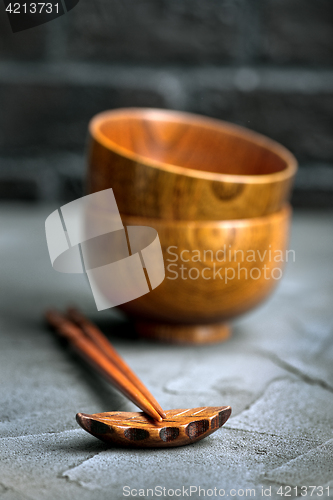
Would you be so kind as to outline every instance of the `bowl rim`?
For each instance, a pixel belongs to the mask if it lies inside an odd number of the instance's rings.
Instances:
[[[268,183],[280,182],[293,177],[297,172],[298,163],[294,155],[286,148],[277,142],[261,134],[236,124],[191,113],[166,109],[129,107],[107,110],[97,114],[89,121],[88,130],[92,138],[106,148],[115,152],[133,161],[144,164],[152,168],[163,170],[175,174],[221,182],[229,182],[245,184]],[[101,125],[110,119],[132,117],[152,117],[156,120],[171,121],[182,123],[191,123],[205,128],[219,130],[230,135],[238,136],[268,150],[280,157],[286,164],[286,168],[280,171],[271,173],[250,175],[237,174],[217,173],[193,169],[152,159],[129,150],[106,136],[101,130]]]

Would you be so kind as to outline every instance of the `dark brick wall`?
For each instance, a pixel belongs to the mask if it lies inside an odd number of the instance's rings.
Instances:
[[[237,23],[239,11],[237,1],[195,0],[103,0],[92,2],[83,0],[79,10],[77,8],[70,20],[69,45],[69,53],[71,57],[88,60],[96,60],[109,62],[110,58],[118,61],[154,63],[167,62],[181,62],[192,63],[232,61],[238,54],[238,46],[241,26]]]
[[[296,205],[325,206],[333,204],[333,0],[81,0],[77,6],[64,16],[44,25],[18,33],[12,34],[1,1],[0,9],[0,198],[67,199],[80,195],[84,176],[84,153],[87,124],[92,115],[102,110],[126,106],[148,106],[185,110],[219,118],[241,124],[275,139],[289,148],[299,159],[301,167],[296,184],[294,200]]]
[[[42,58],[45,52],[45,42],[47,31],[47,26],[45,25],[39,26],[34,29],[19,33],[13,34],[11,30],[9,22],[6,16],[4,5],[2,1],[0,4],[0,56],[1,60],[6,60],[27,61]]]
[[[262,15],[263,37],[262,53],[266,61],[272,61],[279,64],[301,64],[317,66],[322,65],[332,65],[333,59],[333,8],[331,0],[262,0]]]

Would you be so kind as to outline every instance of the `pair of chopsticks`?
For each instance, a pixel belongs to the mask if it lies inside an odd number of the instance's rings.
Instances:
[[[70,343],[81,356],[130,400],[155,420],[162,421],[166,416],[162,408],[144,385],[112,346],[102,332],[81,313],[74,308],[70,308],[65,315],[53,310],[47,311],[45,316],[48,323],[59,335],[67,339]]]

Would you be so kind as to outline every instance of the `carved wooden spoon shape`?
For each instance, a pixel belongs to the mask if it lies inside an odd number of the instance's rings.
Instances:
[[[108,444],[115,444],[123,446],[142,447],[172,447],[190,444],[202,439],[219,429],[228,419],[231,413],[231,406],[222,406],[220,407],[205,407],[190,409],[176,409],[165,411],[166,417],[162,422],[157,422],[142,412],[118,412],[120,411],[92,414],[77,413],[76,418],[78,423],[85,430]]]

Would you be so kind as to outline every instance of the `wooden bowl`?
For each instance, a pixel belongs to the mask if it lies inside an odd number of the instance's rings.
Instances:
[[[282,210],[274,214],[257,218],[225,221],[168,221],[138,217],[121,216],[125,226],[148,226],[156,229],[161,243],[166,273],[165,279],[159,286],[148,293],[119,307],[136,321],[137,329],[140,335],[165,341],[198,343],[219,341],[228,337],[230,333],[228,321],[255,307],[268,297],[282,276],[282,268],[288,257],[292,260],[292,255],[286,253],[291,209],[287,204]]]
[[[88,157],[88,189],[90,193],[109,188],[113,188],[120,212],[124,214],[170,220],[224,220],[255,217],[279,211],[288,199],[298,164],[292,154],[279,144],[263,136],[236,125],[186,113],[165,110],[143,109],[120,109],[99,114],[92,119],[89,126],[90,139]]]

